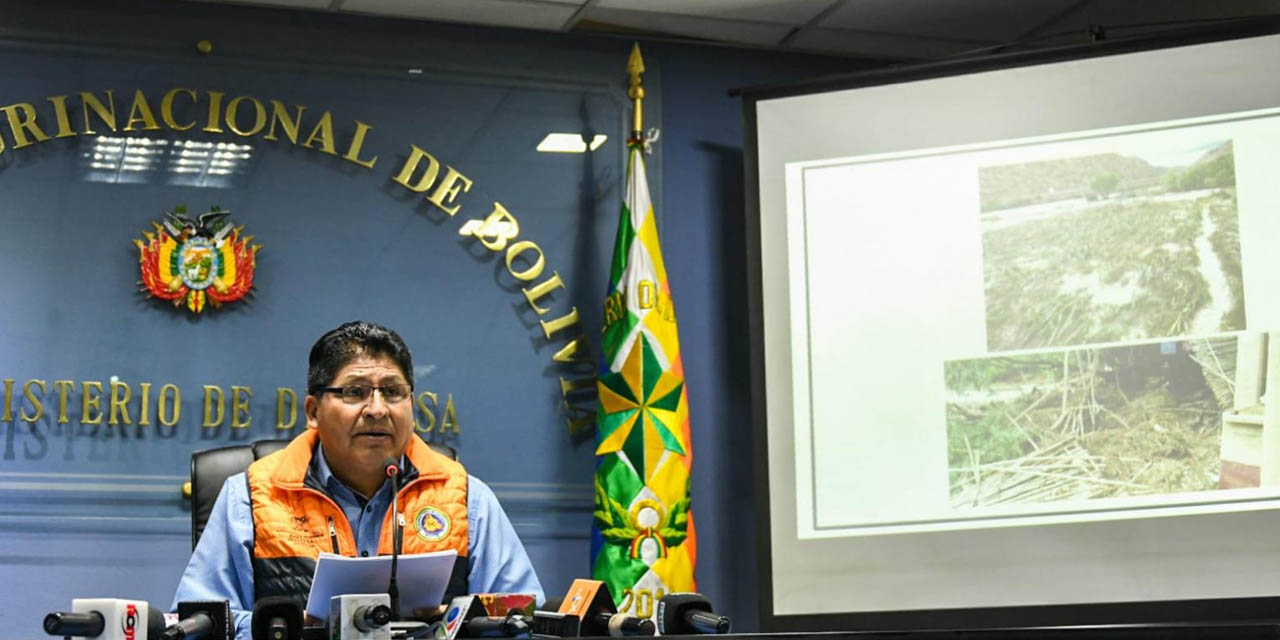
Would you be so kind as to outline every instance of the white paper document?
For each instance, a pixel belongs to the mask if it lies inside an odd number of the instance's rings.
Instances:
[[[348,557],[322,552],[318,558],[306,609],[306,614],[327,620],[330,597],[347,594],[385,593],[389,584],[392,556],[362,557]],[[438,607],[441,603],[457,557],[455,550],[418,554],[401,554],[398,561],[397,578],[400,594],[400,611],[406,614],[422,607]]]

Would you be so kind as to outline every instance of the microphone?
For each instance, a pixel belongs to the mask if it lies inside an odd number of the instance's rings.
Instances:
[[[581,619],[576,615],[545,611],[535,611],[532,618],[531,628],[533,633],[542,636],[554,636],[564,638],[581,636]]]
[[[518,613],[527,620],[534,614],[536,607],[536,595],[532,593],[514,593],[499,592],[495,593],[484,593],[474,594],[482,606],[487,615],[500,617]]]
[[[160,636],[163,640],[231,640],[235,637],[231,625],[232,620],[229,603],[225,601],[196,601],[194,602],[179,602],[178,607],[179,621],[165,629]]]
[[[454,597],[442,619],[438,640],[454,640],[460,638],[489,638],[493,637],[528,638],[532,636],[531,620],[536,604],[536,595],[523,593],[484,593]]]
[[[302,609],[297,600],[284,596],[273,596],[259,599],[254,607],[251,622],[252,640],[301,640],[303,621]]]
[[[377,594],[354,594],[334,596],[330,598],[329,637],[333,640],[389,640],[392,636],[390,625],[392,618],[389,595],[384,593]]]
[[[154,640],[160,637],[165,628],[163,612],[143,601],[107,598],[91,599],[72,599],[72,612],[52,612],[46,615],[43,621],[43,627],[46,633],[53,636],[80,637],[92,640]]]
[[[215,620],[205,612],[199,612],[172,625],[163,632],[162,637],[167,640],[182,640],[186,639],[195,640],[210,635],[214,628]]]
[[[387,458],[383,463],[386,475],[390,478],[392,484],[393,500],[392,520],[393,532],[393,545],[389,583],[387,592],[390,598],[390,604],[391,620],[400,620],[400,613],[399,609],[400,599],[397,581],[397,571],[398,557],[401,552],[402,542],[402,518],[398,506],[398,496],[400,489],[400,471],[399,462],[393,458]]]
[[[454,640],[460,637],[466,637],[463,633],[464,623],[473,618],[487,615],[487,612],[477,596],[473,595],[464,595],[453,598],[441,621],[441,634],[437,636],[438,640]]]
[[[658,632],[664,635],[725,634],[730,632],[731,620],[727,617],[714,614],[708,599],[699,593],[686,592],[667,594],[660,599],[657,608]]]
[[[607,585],[602,581],[582,579],[575,579],[560,608],[558,613],[576,616],[581,620],[580,631],[582,636],[608,636],[617,637],[642,635],[653,636],[657,630],[655,624],[650,620],[617,612]]]
[[[514,612],[504,617],[490,616],[478,616],[465,621],[462,626],[461,637],[470,638],[530,638],[532,634],[529,624],[521,614]]]
[[[380,604],[368,604],[356,608],[351,617],[353,625],[360,631],[367,632],[379,627],[389,624],[391,620],[391,612],[390,607]]]
[[[52,612],[46,615],[43,622],[43,626],[47,634],[57,636],[67,636],[96,637],[101,635],[105,627],[105,618],[100,611],[91,611],[86,613],[66,612]]]
[[[640,636],[654,636],[657,628],[652,620],[645,618],[641,618],[621,613],[616,613],[605,617],[605,614],[598,614],[597,618],[604,618],[604,623],[610,637]]]

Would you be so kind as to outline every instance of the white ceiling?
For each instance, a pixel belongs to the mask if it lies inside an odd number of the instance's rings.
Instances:
[[[603,32],[675,38],[841,56],[915,60],[951,57],[1012,45],[1015,49],[1089,41],[1090,25],[1100,25],[1106,37],[1117,38],[1155,30],[1213,23],[1226,19],[1280,14],[1280,0],[233,0],[238,3],[330,12],[568,32]]]

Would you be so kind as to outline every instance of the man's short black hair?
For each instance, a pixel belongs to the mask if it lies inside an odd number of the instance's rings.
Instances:
[[[320,337],[310,350],[307,389],[308,395],[317,396],[322,388],[330,386],[339,371],[359,356],[387,356],[399,366],[407,382],[413,387],[413,369],[411,355],[403,340],[395,331],[379,325],[363,321],[355,321],[343,324]]]

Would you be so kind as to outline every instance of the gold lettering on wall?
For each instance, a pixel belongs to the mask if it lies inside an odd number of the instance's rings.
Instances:
[[[553,361],[561,363],[578,363],[591,361],[591,356],[585,334],[579,336],[567,344],[553,355]]]
[[[570,326],[578,322],[579,318],[578,312],[576,306],[571,308],[571,311],[563,316],[549,321],[540,321],[545,336],[547,340],[551,340],[553,334]]]
[[[423,193],[429,189],[438,176],[441,165],[437,159],[429,153],[415,145],[411,145],[411,152],[401,170],[393,179],[397,183],[414,192]],[[428,163],[423,175],[415,182],[411,182],[411,177],[417,170],[419,165],[424,158]]]
[[[44,410],[42,398],[46,391],[45,380],[31,379],[24,384],[23,391],[26,400],[35,410],[35,414],[27,414],[24,409],[21,413],[21,419],[26,422],[33,423],[39,420],[44,415]],[[35,394],[31,389],[37,385],[41,391],[39,395]]]
[[[78,94],[81,100],[81,109],[83,113],[84,123],[83,134],[88,135],[96,135],[97,131],[93,129],[90,117],[91,113],[97,116],[100,121],[113,132],[117,131],[114,98],[112,90],[105,90],[107,100],[105,104],[90,92],[82,91]]]
[[[558,272],[553,272],[552,277],[532,287],[521,289],[530,307],[539,315],[544,315],[550,310],[547,308],[539,307],[536,302],[554,290],[565,286]]]
[[[515,217],[500,203],[495,202],[493,209],[483,222],[476,224],[470,224],[478,221],[470,221],[464,228],[470,227],[470,233],[479,240],[483,246],[492,251],[500,251],[506,248],[508,241],[518,236],[519,232],[519,224]]]
[[[542,272],[545,267],[545,257],[541,248],[531,241],[526,240],[511,244],[506,253],[506,265],[510,274],[517,279],[526,282],[537,278]],[[529,250],[536,252],[536,259],[528,261],[533,263],[526,269],[519,271],[515,271],[514,264],[522,252]]]
[[[221,388],[215,385],[204,385],[203,421],[202,426],[206,428],[215,428],[221,426],[225,416],[224,392]],[[215,408],[216,410],[216,419],[213,418]],[[216,401],[213,399],[216,395]]]
[[[440,432],[451,431],[455,434],[459,434],[460,425],[458,419],[454,399],[451,393],[447,395],[444,415],[440,422]]]
[[[138,426],[150,426],[149,407],[149,394],[151,382],[142,382],[140,385],[140,408]]]
[[[101,403],[102,383],[97,381],[82,381],[81,385],[82,391],[81,424],[88,424],[97,425],[102,423],[103,417],[101,410]]]
[[[127,384],[113,379],[110,383],[110,398],[108,416],[108,424],[113,425],[117,425],[121,423],[128,425],[132,424],[127,405],[131,397],[131,389]]]
[[[301,146],[308,148],[316,148],[312,145],[318,140],[320,144],[319,150],[330,155],[337,155],[334,143],[334,133],[331,113],[326,110],[308,137]]]
[[[249,414],[249,400],[252,396],[252,390],[248,387],[232,385],[231,403],[232,407],[231,427],[234,429],[241,429],[248,428],[251,423],[251,417]]]
[[[425,425],[415,422],[415,430],[422,433],[429,433],[433,431],[436,425],[437,418],[433,410],[434,407],[438,406],[438,394],[428,391],[423,391],[416,397],[418,408],[425,417],[427,421]],[[431,404],[429,408],[425,401],[430,398]]]
[[[49,136],[40,129],[36,122],[36,115],[34,107],[29,103],[17,103],[0,108],[5,113],[14,139],[14,149],[20,149],[35,143],[26,136],[29,134],[34,137],[36,142],[42,142],[50,140]]]
[[[121,130],[112,88],[45,97],[40,114],[30,101],[0,106],[0,122],[8,125],[14,150],[50,140],[46,127],[59,138],[125,132],[197,129],[212,134],[230,133],[243,138],[259,136],[268,141],[286,140],[291,144],[339,157],[333,113],[325,109],[316,121],[307,123],[309,133],[299,143],[308,107],[244,94],[227,101],[225,92],[178,86],[167,89],[157,103],[159,119],[148,95],[138,88],[131,94],[125,122]],[[556,290],[568,288],[558,271],[539,282],[550,262],[542,247],[532,240],[520,239],[520,221],[501,203],[494,200],[492,210],[481,219],[468,220],[460,230],[494,253],[505,251],[506,268],[511,277],[528,286],[520,289],[530,308],[539,316],[551,315]],[[459,199],[473,188],[473,180],[424,149],[410,143],[410,153],[392,180],[452,217],[461,209]],[[112,379],[103,412],[103,381],[82,381],[80,423],[120,425],[133,425],[131,385]],[[215,429],[225,422],[229,403],[232,429],[248,428],[251,422],[250,406],[252,393],[248,387],[231,386],[230,403],[221,386],[205,385],[202,426]],[[573,338],[551,355],[555,364],[578,365],[590,359],[587,342],[580,329],[564,331],[580,322],[576,306],[555,319],[539,322],[547,340]],[[353,132],[339,131],[346,143],[341,159],[372,170],[380,156],[371,143],[372,124],[353,119]],[[425,422],[414,427],[424,432],[436,429],[458,432],[457,409],[450,394],[441,408],[437,393],[425,392],[416,397]],[[164,384],[157,398],[157,422],[170,428],[180,422],[181,392],[175,384]],[[633,303],[664,315],[675,314],[669,300],[652,282],[641,282],[630,294],[637,296]],[[282,387],[277,390],[276,430],[290,430],[297,424],[298,398],[293,390]],[[25,421],[44,415],[44,380],[30,380],[21,388],[26,398],[18,417]],[[68,406],[77,387],[73,380],[54,380],[59,406],[57,423],[68,423]],[[138,426],[151,425],[150,383],[140,383]],[[1,419],[13,422],[14,380],[6,379]],[[606,301],[606,321],[624,315],[626,300],[620,295]],[[69,113],[78,107],[83,114],[73,118]],[[5,149],[5,137],[0,135],[0,153]],[[74,126],[82,119],[83,128],[78,134]],[[74,94],[79,104],[69,104]]]
[[[298,405],[296,392],[292,388],[280,387],[277,388],[276,425],[276,430],[291,430],[297,422],[298,410]],[[287,423],[285,418],[286,412],[286,406],[288,410],[288,418]]]
[[[75,137],[76,133],[71,127],[69,114],[66,104],[68,96],[66,95],[48,97],[47,99],[53,106],[55,113],[55,119],[58,127],[58,131],[55,137],[58,138]]]
[[[343,158],[356,164],[371,169],[379,158],[376,155],[367,160],[360,159],[359,156],[367,134],[371,127],[366,123],[356,120],[355,123],[357,127],[347,151],[344,155]]]
[[[235,134],[244,137],[255,135],[265,127],[267,118],[265,107],[260,101],[250,96],[238,96],[230,101],[227,106],[225,120],[228,127]],[[247,100],[251,102],[254,110],[254,125],[248,129],[240,129],[237,118],[240,105]]]
[[[161,387],[158,398],[158,413],[157,418],[159,423],[164,426],[169,427],[175,426],[178,422],[180,418],[181,408],[181,390],[174,384],[170,383]],[[172,413],[168,410],[172,406]]]
[[[447,166],[445,176],[432,194],[426,199],[452,217],[461,206],[453,203],[460,192],[465,192],[469,191],[473,183],[471,179],[467,178],[451,166]]]
[[[223,131],[220,126],[221,101],[225,94],[217,91],[206,91],[209,98],[206,126],[201,131],[212,133],[222,133]]]
[[[71,380],[55,380],[52,385],[55,391],[58,395],[58,409],[57,424],[64,424],[68,423],[67,407],[68,403],[68,392],[75,390],[75,382]]]
[[[175,131],[185,131],[195,127],[197,123],[193,120],[188,124],[182,125],[178,124],[175,119],[173,113],[173,104],[177,95],[181,93],[189,96],[193,104],[197,101],[197,93],[192,89],[179,87],[169,90],[163,97],[161,103],[161,117],[166,126]]]
[[[158,130],[160,127],[156,120],[153,112],[147,102],[144,93],[139,89],[135,93],[132,105],[131,105],[129,117],[123,130],[126,131],[131,131],[135,130],[135,124],[143,124],[142,130]]]
[[[0,414],[0,421],[7,422],[12,422],[12,395],[14,383],[14,379],[8,378],[3,380],[4,386],[4,401],[3,410]]]
[[[291,143],[296,145],[302,116],[307,107],[300,105],[295,105],[296,111],[295,115],[291,120],[285,104],[279,100],[274,99],[270,100],[272,107],[271,119],[267,134],[263,138],[272,142],[277,140],[276,130],[277,124],[281,127],[286,137]]]

